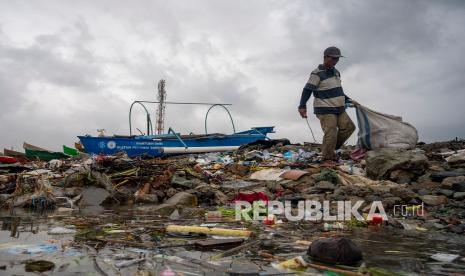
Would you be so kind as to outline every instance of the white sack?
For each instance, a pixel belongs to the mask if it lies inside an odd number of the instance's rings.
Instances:
[[[418,134],[416,128],[405,122],[403,122],[401,117],[380,113],[369,109],[363,106],[357,106],[356,112],[359,130],[358,137],[358,147],[365,148],[370,150],[380,148],[390,148],[411,149],[415,147],[418,141]]]

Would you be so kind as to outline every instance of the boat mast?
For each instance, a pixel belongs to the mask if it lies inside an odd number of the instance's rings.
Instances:
[[[165,104],[167,94],[165,89],[165,85],[166,81],[163,79],[161,79],[158,84],[158,102],[159,102],[157,110],[157,119],[156,126],[157,134],[163,134],[164,132],[164,124],[165,112],[166,102]]]

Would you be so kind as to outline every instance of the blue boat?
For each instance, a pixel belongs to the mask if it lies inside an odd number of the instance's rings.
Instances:
[[[145,155],[156,157],[167,155],[190,153],[230,151],[237,149],[239,146],[260,140],[269,139],[266,134],[273,133],[274,127],[254,127],[249,130],[240,132],[236,132],[233,119],[227,107],[232,104],[206,103],[165,102],[166,92],[164,89],[165,81],[161,80],[158,87],[159,91],[159,101],[134,101],[129,108],[129,136],[123,136],[118,135],[112,136],[99,135],[98,137],[87,136],[78,136],[86,152],[92,154],[99,154],[110,155],[120,152],[124,152],[131,157]],[[170,128],[166,134],[163,134],[163,117],[166,104],[189,105],[210,105],[205,117],[205,134],[201,135],[181,135]],[[228,135],[222,134],[208,134],[207,121],[209,113],[215,107],[223,108],[229,116],[233,129],[233,133]],[[147,127],[147,135],[132,135],[132,108],[137,105],[142,106],[146,113]],[[155,104],[159,104],[157,112],[157,134],[154,134],[151,117],[148,109],[144,104]]]
[[[98,154],[111,155],[123,151],[129,156],[132,157],[143,155],[147,155],[155,157],[174,154],[207,152],[230,151],[237,149],[239,146],[260,140],[269,139],[266,134],[273,133],[274,127],[255,127],[248,130],[227,135],[223,134],[187,135],[180,135],[170,128],[168,134],[152,135],[128,136],[106,136],[102,137],[84,136],[78,136],[86,152],[92,154]]]

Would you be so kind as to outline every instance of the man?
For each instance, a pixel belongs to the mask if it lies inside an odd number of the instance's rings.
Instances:
[[[314,112],[320,121],[321,126],[324,133],[322,148],[322,155],[324,163],[330,166],[335,165],[336,158],[335,154],[335,150],[340,148],[355,130],[355,125],[345,111],[346,104],[358,106],[358,103],[345,95],[341,85],[340,72],[334,67],[338,62],[340,57],[343,57],[340,50],[336,47],[332,46],[324,50],[324,62],[317,67],[311,74],[309,79],[303,90],[298,111],[303,118],[307,118],[307,111],[306,104],[313,92],[314,98]]]

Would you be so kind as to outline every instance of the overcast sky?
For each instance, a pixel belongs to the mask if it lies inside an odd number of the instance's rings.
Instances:
[[[230,103],[237,130],[244,130],[254,126],[276,126],[275,138],[288,138],[293,142],[312,141],[310,133],[304,120],[299,117],[297,108],[302,89],[310,73],[322,60],[322,52],[327,46],[337,45],[346,57],[337,66],[341,72],[345,93],[371,109],[400,116],[417,128],[422,142],[465,137],[465,65],[464,61],[465,39],[465,1],[315,1],[201,0],[167,1],[20,1],[0,0],[0,147],[20,149],[23,141],[59,151],[62,144],[72,145],[77,135],[90,134],[95,135],[98,128],[105,128],[108,134],[128,134],[128,107],[133,100],[156,100],[156,83],[165,78],[168,101],[181,101]],[[167,106],[166,126],[185,133],[203,133],[204,117],[208,107]],[[209,119],[209,131],[230,133],[232,129],[226,112],[214,108]],[[144,111],[136,107],[134,118],[135,126],[145,131]],[[317,118],[313,114],[309,119],[319,141],[322,135]],[[348,112],[355,121],[354,110]],[[156,110],[153,105],[150,110],[154,116]],[[350,141],[356,143],[355,133]]]

